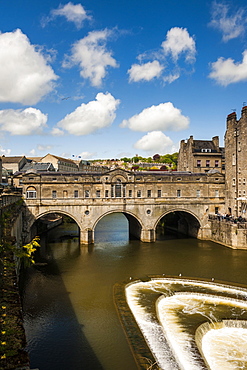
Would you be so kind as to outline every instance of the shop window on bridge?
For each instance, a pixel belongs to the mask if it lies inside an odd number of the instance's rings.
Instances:
[[[37,192],[35,188],[33,187],[29,187],[26,192],[26,198],[29,199],[36,199],[37,197]]]
[[[57,191],[56,190],[52,190],[52,198],[55,199],[57,198]]]
[[[78,190],[74,190],[74,198],[78,198],[79,197],[79,193]]]

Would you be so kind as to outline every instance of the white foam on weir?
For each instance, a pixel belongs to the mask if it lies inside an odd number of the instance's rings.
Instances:
[[[214,321],[214,317],[212,313],[207,313],[203,308],[205,301],[209,299],[215,310],[215,305],[219,304],[242,307],[245,313],[247,309],[247,302],[240,301],[239,298],[247,299],[247,290],[220,284],[191,280],[187,280],[172,278],[156,278],[146,282],[135,282],[131,283],[126,286],[126,298],[129,306],[150,348],[158,364],[162,369],[171,370],[179,369],[192,370],[206,369],[196,357],[191,350],[191,344],[193,340],[192,335],[185,331],[183,327],[179,326],[178,318],[174,316],[174,312],[180,307],[184,314],[190,314],[199,313],[206,318],[204,319],[210,322]],[[158,307],[158,315],[161,325],[153,319],[154,314],[153,309],[153,304],[149,307],[142,302],[142,298],[146,295],[155,292],[162,294],[164,298],[159,300]],[[216,291],[220,296],[198,293],[192,291],[186,292],[181,292],[181,285],[186,288],[186,286],[200,289],[205,288],[212,292]],[[222,297],[223,293],[229,293],[237,298]],[[171,354],[171,348],[177,362],[177,364]],[[183,304],[180,300],[184,300]],[[180,338],[177,341],[176,337]]]
[[[186,326],[184,322],[178,320],[178,314],[183,313],[187,315],[199,314],[205,317],[209,317],[207,315],[208,307],[204,308],[202,304],[213,305],[217,310],[217,306],[224,305],[231,305],[235,307],[245,308],[247,311],[247,302],[235,300],[233,298],[223,297],[219,297],[205,294],[195,293],[184,293],[176,294],[170,297],[161,297],[157,302],[157,313],[165,334],[165,336],[169,343],[181,368],[189,370],[201,369],[200,357],[194,355],[193,351],[189,350],[192,348],[194,340],[194,335],[189,334],[186,330]]]
[[[216,330],[214,329],[209,330],[202,338],[202,350],[204,355],[211,370],[219,370],[226,369],[228,370],[245,369],[247,368],[247,328],[235,327],[225,327]]]

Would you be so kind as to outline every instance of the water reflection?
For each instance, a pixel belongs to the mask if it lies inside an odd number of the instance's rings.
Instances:
[[[130,277],[137,278],[147,275],[179,275],[212,279],[247,284],[246,264],[247,260],[247,252],[232,250],[211,242],[204,242],[193,239],[160,240],[155,243],[143,243],[137,240],[128,242],[127,221],[123,215],[113,214],[102,220],[97,226],[94,246],[78,248],[77,228],[71,224],[59,228],[50,232],[48,245],[42,250],[42,263],[47,262],[47,265],[41,265],[30,270],[25,285],[24,300],[25,327],[27,331],[28,346],[31,356],[31,366],[44,370],[79,370],[83,369],[126,370],[136,370],[136,366],[117,315],[113,301],[113,287],[115,283],[126,280]],[[70,239],[60,238],[66,234],[70,234]],[[55,263],[51,260],[55,256]],[[75,237],[73,233],[75,227]]]

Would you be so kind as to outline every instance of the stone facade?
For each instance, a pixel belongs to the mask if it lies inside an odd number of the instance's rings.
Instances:
[[[235,111],[227,116],[227,127],[225,135],[225,145],[226,167],[226,206],[229,212],[236,216],[243,215],[241,216],[246,217],[247,205],[247,167],[246,163],[247,153],[247,106],[243,106],[241,113],[241,117],[238,121]]]
[[[224,148],[219,148],[219,137],[217,136],[213,137],[211,141],[201,140],[194,140],[193,136],[191,136],[187,141],[183,140],[180,143],[180,147],[178,159],[178,171],[189,171],[194,173],[207,172],[211,170],[216,170],[224,174]]]
[[[31,173],[23,174],[23,192],[28,210],[31,215],[30,224],[43,215],[51,212],[67,214],[75,220],[81,229],[81,241],[85,243],[93,242],[95,228],[99,220],[109,213],[118,212],[124,213],[128,219],[131,233],[143,241],[154,241],[156,226],[163,216],[171,212],[179,212],[181,216],[181,230],[186,225],[189,235],[203,239],[210,239],[210,225],[208,219],[208,214],[224,210],[225,198],[224,199],[225,185],[224,175],[219,173],[215,174],[194,174],[188,173],[146,172],[136,173],[118,169],[99,174],[89,173]]]

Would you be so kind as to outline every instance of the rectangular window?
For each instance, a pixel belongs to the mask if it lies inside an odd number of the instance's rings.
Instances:
[[[27,199],[35,199],[37,194],[36,195],[36,191],[27,191],[26,193]]]
[[[234,177],[232,180],[232,185],[235,186],[236,181]]]
[[[132,190],[129,190],[128,195],[130,199],[132,196]]]
[[[210,160],[206,160],[206,167],[210,167]]]
[[[138,190],[137,193],[137,197],[141,197],[141,190]]]
[[[215,160],[215,167],[219,167],[219,160]]]
[[[105,197],[108,198],[109,196],[109,190],[105,190]]]
[[[161,189],[158,189],[157,193],[157,197],[161,197],[162,193],[161,194]]]
[[[52,197],[53,199],[57,198],[57,192],[58,191],[54,190],[52,192]]]
[[[201,167],[201,160],[197,160],[197,167]]]
[[[74,190],[74,198],[78,198],[79,194],[78,190]]]
[[[88,198],[90,195],[90,191],[89,190],[85,190],[85,198]]]
[[[177,190],[177,197],[181,197],[181,190]]]
[[[244,187],[246,184],[246,179],[244,177],[243,182]]]
[[[215,214],[218,214],[219,210],[219,207],[215,207]]]
[[[96,190],[96,197],[99,198],[100,198],[100,190]]]
[[[219,190],[215,190],[215,197],[219,197]]]
[[[147,197],[151,197],[151,190],[147,190]]]
[[[196,192],[196,196],[199,197],[200,197],[200,190],[197,190]]]
[[[232,155],[232,165],[236,165],[236,161],[235,154],[234,152]]]

